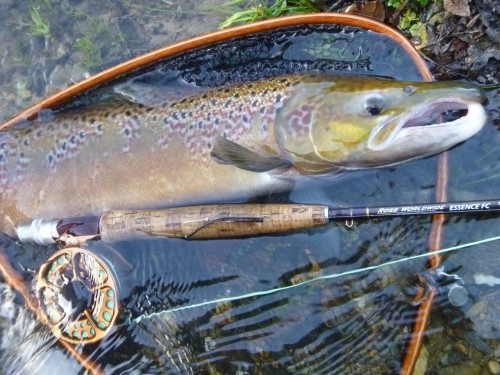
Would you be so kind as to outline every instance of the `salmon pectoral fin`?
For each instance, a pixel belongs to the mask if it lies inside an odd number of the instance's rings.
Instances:
[[[273,156],[265,156],[242,146],[221,136],[217,138],[210,155],[219,163],[224,164],[230,164],[242,169],[254,172],[264,172],[283,167],[289,167],[293,164],[288,160]]]

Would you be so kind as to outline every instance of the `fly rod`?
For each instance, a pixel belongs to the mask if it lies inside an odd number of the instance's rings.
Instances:
[[[65,242],[73,238],[99,238],[106,242],[119,241],[146,235],[188,239],[216,239],[252,236],[281,233],[324,226],[333,221],[441,214],[467,214],[500,211],[500,200],[483,200],[477,201],[370,207],[332,208],[325,205],[295,204],[225,204],[201,205],[151,210],[127,211],[108,211],[99,217],[84,217],[49,220],[45,219],[35,219],[30,223],[22,224],[17,227],[17,234],[20,241],[47,245],[60,241]]]

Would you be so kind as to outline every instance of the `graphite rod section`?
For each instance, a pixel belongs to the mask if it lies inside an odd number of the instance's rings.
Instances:
[[[329,208],[328,213],[329,220],[361,219],[408,216],[443,214],[456,214],[500,211],[500,200],[481,200],[479,201],[458,202],[423,204],[368,207],[338,208]]]

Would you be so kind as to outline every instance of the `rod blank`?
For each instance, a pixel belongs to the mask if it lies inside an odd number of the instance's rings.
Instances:
[[[448,203],[438,203],[428,204],[384,206],[372,207],[336,208],[329,208],[328,216],[330,220],[359,219],[408,216],[424,215],[445,214],[473,213],[484,212],[492,212],[500,210],[500,200],[483,200],[479,201],[458,202]]]

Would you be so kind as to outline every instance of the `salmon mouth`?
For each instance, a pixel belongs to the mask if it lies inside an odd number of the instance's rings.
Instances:
[[[400,147],[403,142],[408,149],[418,145],[423,149],[427,148],[431,150],[427,154],[437,153],[443,149],[448,148],[463,141],[478,132],[486,122],[487,116],[485,109],[479,101],[471,100],[464,98],[444,98],[421,104],[399,118],[388,119],[377,126],[368,140],[368,147],[373,151],[381,152],[393,146]]]
[[[423,111],[414,116],[403,124],[402,128],[421,127],[425,126],[444,125],[444,124],[449,125],[456,121],[467,117],[469,110],[469,104],[465,102],[444,100],[431,103],[425,105]]]

